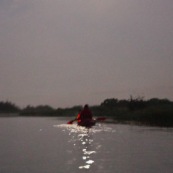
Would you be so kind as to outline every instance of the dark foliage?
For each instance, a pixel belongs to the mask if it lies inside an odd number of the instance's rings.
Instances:
[[[90,107],[92,111],[94,116],[98,116],[109,117],[119,122],[134,122],[142,124],[154,125],[163,126],[169,126],[173,127],[173,102],[167,99],[163,99],[153,98],[145,101],[143,97],[137,97],[135,98],[131,96],[130,95],[130,99],[126,100],[120,100],[113,98],[107,99],[103,101],[100,105],[92,106]],[[69,108],[59,108],[55,109],[53,108],[48,105],[40,105],[35,107],[30,105],[22,109],[10,102],[2,102],[1,100],[0,105],[0,113],[20,113],[20,115],[37,116],[67,116],[76,117],[79,112],[81,111],[82,107],[83,106],[76,106]]]
[[[20,114],[25,115],[52,115],[54,113],[54,109],[51,107],[47,105],[41,105],[34,107],[29,105],[23,109],[20,113]]]
[[[146,107],[147,102],[145,101],[144,101],[143,97],[132,98],[134,97],[132,96],[130,96],[130,99],[128,105],[129,110],[132,111],[142,109]]]
[[[71,108],[59,108],[55,110],[55,114],[59,116],[77,116],[77,114],[81,111],[82,107],[83,106],[75,106]]]
[[[34,107],[29,105],[20,112],[21,115],[26,115],[30,116],[37,115],[54,116],[73,116],[77,115],[77,114],[81,109],[83,107],[79,106],[75,106],[71,108],[61,108],[55,109],[47,105],[41,105]]]
[[[16,113],[20,111],[20,108],[18,107],[14,104],[8,101],[6,102],[1,101],[0,104],[0,113]]]

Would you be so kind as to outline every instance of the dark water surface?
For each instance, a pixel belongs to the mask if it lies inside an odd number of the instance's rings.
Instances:
[[[66,125],[67,120],[59,118],[43,118],[39,117],[35,118],[29,117],[12,117],[6,118],[0,118],[0,173],[81,173],[85,172],[94,173],[172,173],[173,169],[173,129],[147,127],[113,124],[98,124],[89,130],[75,125]]]

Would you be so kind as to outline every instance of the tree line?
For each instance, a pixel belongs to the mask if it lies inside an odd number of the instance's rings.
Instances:
[[[0,101],[0,113],[18,113],[21,109],[13,103],[8,101],[4,102],[5,101]]]
[[[118,122],[133,122],[145,124],[164,126],[173,126],[173,101],[171,101],[167,99],[162,99],[154,98],[147,100],[144,99],[144,97],[136,97],[130,96],[130,98],[121,100],[114,98],[105,99],[100,105],[90,106],[91,109],[95,117],[96,116],[100,116],[109,117],[117,121]],[[13,103],[8,101],[4,102],[5,101],[0,101],[0,113],[17,113],[21,116],[69,116],[74,117],[81,111],[82,107],[81,105],[68,108],[54,108],[48,105],[43,105],[33,106],[29,105],[24,108],[21,108]]]

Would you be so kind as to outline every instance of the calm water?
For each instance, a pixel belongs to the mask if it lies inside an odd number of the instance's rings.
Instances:
[[[38,118],[12,117],[10,118],[0,118],[0,173],[68,173],[84,173],[82,172],[96,173],[172,173],[173,167],[173,129],[166,129],[125,125],[109,124],[97,124],[96,126],[89,130],[72,125],[66,125],[67,120],[52,118]]]

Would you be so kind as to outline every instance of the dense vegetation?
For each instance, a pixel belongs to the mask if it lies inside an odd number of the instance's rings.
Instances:
[[[2,101],[0,101],[0,113],[18,113],[20,110],[20,108],[14,104],[8,101],[4,102]]]
[[[153,98],[148,100],[144,100],[144,98],[142,97],[133,98],[131,95],[130,99],[126,100],[120,100],[113,98],[104,100],[100,105],[90,107],[95,117],[96,116],[101,116],[108,117],[117,121],[118,122],[135,122],[135,123],[151,125],[158,126],[162,126],[173,127],[173,102],[167,99],[163,99]],[[68,116],[75,117],[79,112],[82,108],[82,106],[76,106],[69,108],[59,108],[55,109],[48,105],[30,106],[29,105],[22,109],[10,102],[5,102],[1,101],[0,104],[0,113],[19,113],[21,117],[22,115],[29,116]]]
[[[107,116],[111,117],[117,121],[120,122],[134,122],[139,124],[143,124],[157,126],[172,126],[173,128],[173,102],[168,100],[169,99],[160,99],[154,98],[145,101],[144,99],[140,97],[136,98],[131,97],[129,100],[125,100],[109,99],[105,100],[100,106],[94,108],[93,111],[98,115],[103,116]]]

